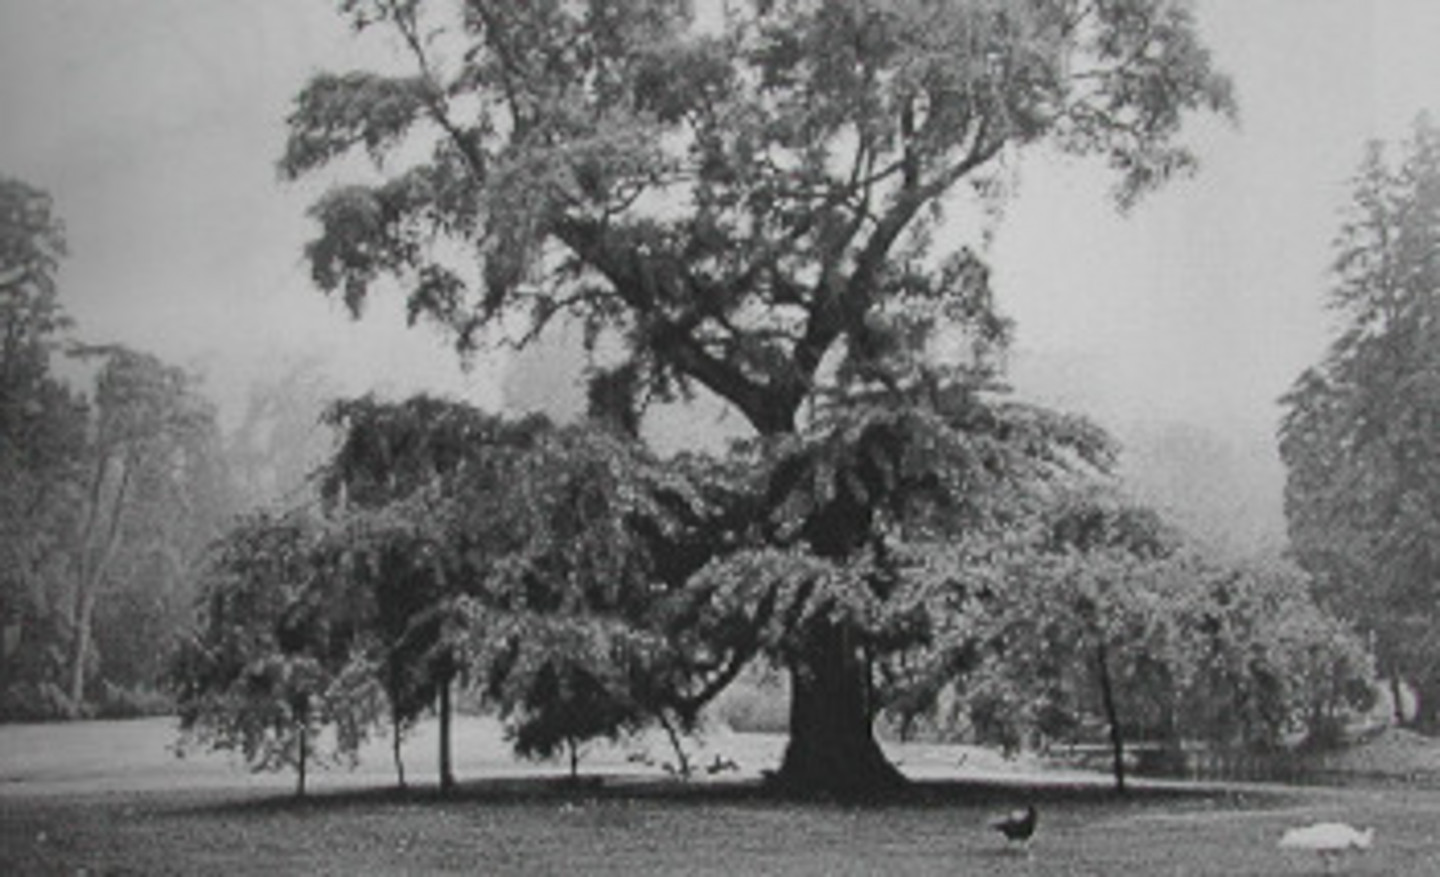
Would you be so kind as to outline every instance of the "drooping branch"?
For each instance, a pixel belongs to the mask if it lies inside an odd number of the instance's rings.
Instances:
[[[729,644],[731,653],[723,666],[706,680],[698,691],[679,697],[677,707],[684,715],[693,716],[729,686],[759,653],[763,632],[773,619],[778,601],[778,589],[770,586],[761,596],[751,617],[747,619],[738,640]]]

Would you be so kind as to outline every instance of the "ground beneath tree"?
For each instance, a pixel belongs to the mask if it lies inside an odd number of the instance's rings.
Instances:
[[[759,735],[716,735],[697,753],[701,779],[683,784],[668,778],[658,760],[668,755],[645,739],[592,751],[585,763],[596,780],[574,786],[556,778],[561,769],[514,762],[493,726],[467,720],[456,730],[460,794],[442,799],[432,791],[433,748],[426,728],[411,744],[412,791],[392,791],[386,741],[379,741],[356,772],[319,775],[310,801],[294,801],[288,776],[250,776],[214,754],[180,761],[165,751],[170,725],[153,721],[0,728],[0,873],[11,874],[538,874],[723,874],[1280,875],[1321,873],[1318,858],[1276,849],[1281,831],[1314,821],[1337,820],[1378,829],[1374,851],[1346,862],[1343,873],[1373,875],[1440,874],[1440,791],[1408,786],[1330,789],[1143,783],[1128,799],[1116,799],[1094,775],[1041,773],[1033,763],[1010,761],[980,750],[910,745],[890,748],[902,769],[921,780],[914,794],[882,804],[784,801],[766,795],[755,776],[778,759],[781,740]],[[1029,854],[1012,851],[984,823],[996,811],[1026,800],[1039,801],[1042,825]],[[717,755],[739,761],[742,770],[707,775],[702,766]]]
[[[0,726],[0,796],[107,791],[140,791],[178,788],[209,789],[284,790],[294,785],[292,773],[252,774],[226,753],[192,752],[181,759],[174,750],[178,732],[173,718],[150,718],[137,720]],[[1062,776],[1076,783],[1108,783],[1104,772],[1068,771],[1058,774],[1031,755],[1009,758],[980,746],[909,744],[884,744],[887,756],[911,779],[960,779],[1005,782],[1040,776]],[[782,734],[736,733],[719,726],[684,744],[697,783],[757,778],[779,765],[786,740]],[[563,776],[569,769],[560,762],[532,762],[515,759],[498,723],[487,717],[459,716],[452,731],[456,775],[460,779]],[[679,760],[664,734],[656,733],[586,746],[580,766],[583,775],[669,778]],[[309,778],[312,790],[370,788],[394,785],[395,775],[389,739],[379,738],[364,745],[357,766],[317,771]],[[419,786],[435,783],[438,725],[423,721],[405,741],[402,751],[409,783]]]

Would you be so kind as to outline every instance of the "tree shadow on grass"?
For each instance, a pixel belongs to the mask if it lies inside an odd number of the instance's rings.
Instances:
[[[1025,783],[966,780],[917,780],[900,789],[872,795],[806,795],[777,787],[764,780],[738,780],[685,783],[663,778],[609,775],[604,777],[523,777],[487,778],[465,781],[446,793],[432,786],[351,788],[313,791],[301,798],[291,793],[249,793],[175,804],[174,809],[197,815],[210,814],[220,817],[293,811],[341,811],[353,808],[478,805],[490,806],[573,805],[607,802],[663,804],[669,806],[753,805],[759,807],[794,805],[888,808],[1006,808],[1022,803],[1076,806],[1137,806],[1191,802],[1213,806],[1282,807],[1301,794],[1296,788],[1174,784],[1133,787],[1121,796],[1108,786],[1039,780]]]

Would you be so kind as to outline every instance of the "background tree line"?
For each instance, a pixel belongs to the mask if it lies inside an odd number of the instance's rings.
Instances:
[[[6,720],[131,714],[171,708],[163,684],[169,644],[191,623],[198,578],[209,546],[237,509],[300,485],[296,470],[315,441],[297,440],[296,433],[310,434],[319,405],[313,374],[301,368],[294,381],[256,388],[249,410],[233,437],[222,436],[215,405],[205,396],[198,377],[142,351],[79,340],[63,306],[56,278],[65,250],[63,227],[46,194],[19,180],[0,177],[0,489],[0,717]]]
[[[1397,718],[1431,734],[1440,728],[1440,647],[1437,594],[1440,551],[1436,527],[1440,511],[1440,369],[1440,310],[1440,135],[1430,118],[1417,117],[1410,136],[1398,144],[1371,143],[1354,181],[1351,202],[1336,240],[1329,303],[1337,317],[1337,333],[1321,361],[1300,375],[1286,399],[1280,450],[1287,467],[1286,508],[1290,537],[1297,560],[1312,576],[1323,604],[1353,621],[1372,639],[1381,671],[1391,682]]]

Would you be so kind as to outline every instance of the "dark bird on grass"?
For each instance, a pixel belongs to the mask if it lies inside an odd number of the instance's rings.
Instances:
[[[992,820],[988,823],[990,827],[1002,833],[1010,844],[1026,845],[1033,836],[1038,822],[1038,812],[1033,805],[1027,805],[1023,808],[1015,810],[1003,816]]]

